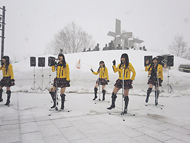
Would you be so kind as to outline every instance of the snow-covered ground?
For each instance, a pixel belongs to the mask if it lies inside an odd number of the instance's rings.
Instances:
[[[67,63],[69,64],[70,69],[71,87],[67,88],[67,92],[86,93],[92,93],[95,83],[96,79],[99,77],[91,73],[90,68],[96,71],[99,67],[99,63],[102,59],[104,61],[109,72],[110,81],[108,86],[106,86],[107,93],[111,93],[114,86],[114,84],[118,77],[118,74],[113,72],[112,67],[112,62],[115,58],[117,65],[120,61],[120,57],[122,53],[126,53],[129,55],[129,59],[136,71],[136,77],[133,83],[133,88],[130,92],[130,94],[141,95],[145,95],[145,91],[147,90],[147,84],[148,76],[147,78],[148,73],[144,71],[144,56],[150,55],[154,56],[161,55],[160,53],[148,51],[130,50],[116,50],[112,51],[106,51],[88,52],[69,54],[65,55]],[[161,90],[166,92],[161,92],[161,96],[174,96],[189,95],[190,91],[190,74],[178,71],[179,64],[190,64],[190,61],[179,57],[174,57],[174,65],[169,72],[170,75],[169,82],[172,85],[174,93],[168,95],[168,77],[167,79],[168,73],[168,69],[164,69],[164,80],[163,85]],[[14,70],[14,74],[16,82],[16,86],[11,89],[14,91],[29,91],[33,84],[34,67],[30,67],[30,56],[28,58],[17,63],[13,64]],[[42,68],[37,66],[35,69],[37,87],[50,88],[49,79],[52,83],[54,76],[55,78],[55,73],[52,73],[50,67],[48,67],[48,57],[53,55],[43,55],[40,57],[46,57],[46,67]],[[81,69],[76,68],[76,63],[81,59]],[[44,74],[44,81],[42,86],[42,74]]]
[[[110,111],[106,109],[111,103],[105,102],[111,100],[111,95],[106,94],[106,101],[102,102],[92,100],[92,94],[87,94],[67,93],[65,105],[65,111],[61,112],[48,111],[49,107],[52,105],[50,96],[46,93],[12,93],[11,103],[10,107],[4,106],[6,99],[5,93],[3,96],[4,101],[0,103],[0,142],[3,143],[78,143],[152,143],[189,143],[190,139],[190,111],[190,96],[176,97],[159,97],[159,104],[165,105],[161,108],[160,106],[153,106],[154,98],[152,95],[149,100],[150,106],[145,106],[144,103],[145,97],[140,96],[130,95],[130,100],[128,108],[128,112],[129,114],[122,117],[120,115],[122,107],[121,98],[123,96],[118,96],[116,103],[116,108]],[[136,114],[135,116],[128,115],[131,113]],[[60,99],[58,107],[60,108]],[[109,115],[109,113],[113,113],[113,115]],[[47,115],[51,114],[51,116]]]

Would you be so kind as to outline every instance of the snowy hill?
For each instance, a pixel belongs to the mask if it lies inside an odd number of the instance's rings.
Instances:
[[[150,55],[154,56],[161,55],[156,52],[132,50],[116,50],[112,51],[105,51],[89,52],[69,54],[65,55],[67,63],[69,64],[70,69],[71,87],[67,88],[67,92],[90,93],[92,93],[96,80],[99,77],[91,73],[90,68],[92,68],[95,72],[99,66],[99,61],[103,60],[108,68],[110,80],[109,84],[106,88],[107,92],[110,93],[112,92],[114,86],[113,86],[118,77],[118,74],[113,72],[112,67],[112,62],[115,58],[116,62],[116,66],[120,61],[120,57],[122,53],[126,53],[129,55],[129,59],[136,71],[136,77],[133,83],[133,89],[129,92],[132,94],[143,95],[147,94],[141,90],[147,90],[147,84],[148,76],[147,78],[148,73],[144,71],[144,56]],[[181,64],[190,64],[190,61],[175,56],[174,61],[174,65],[169,72],[170,74],[170,84],[172,85],[175,95],[185,95],[189,94],[190,84],[189,82],[190,78],[190,73],[185,73],[178,71],[178,66]],[[30,56],[29,58],[18,63],[13,64],[16,84],[12,89],[14,91],[29,91],[33,83],[34,73],[34,67],[30,67]],[[45,87],[49,88],[49,80],[52,82],[55,76],[55,73],[52,73],[50,67],[48,67],[48,57],[53,55],[46,55],[40,57],[46,57],[46,67],[43,68],[37,67],[35,69],[37,87],[39,86],[45,88]],[[161,95],[167,96],[168,70],[164,68],[164,80],[162,90],[166,92]],[[76,63],[81,59],[81,69],[76,68]],[[44,83],[42,83],[42,72],[44,75]]]

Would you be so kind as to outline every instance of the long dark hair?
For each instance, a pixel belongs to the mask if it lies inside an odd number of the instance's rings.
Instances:
[[[9,64],[10,64],[9,56],[3,56],[2,60],[3,59],[5,59],[5,63],[3,63],[2,61],[1,65],[3,66],[5,64],[6,72],[7,74]]]
[[[100,64],[104,64],[103,66],[104,68],[104,72],[105,70],[105,65],[104,61],[100,61],[99,64],[100,66]],[[99,71],[101,67],[101,65],[98,69],[98,73]]]
[[[126,69],[129,65],[129,61],[128,54],[125,53],[121,55],[121,58],[125,58],[125,63],[124,64]],[[122,60],[119,67],[120,69],[123,64]]]
[[[61,62],[63,63],[61,64],[59,61],[58,66],[63,66],[64,69],[66,66],[66,62],[65,57],[61,52],[58,56],[59,59],[59,56],[63,57],[63,59]]]
[[[154,57],[151,62],[151,64],[148,70],[149,72],[150,68],[152,68],[154,65],[153,61],[156,59],[157,61],[158,62],[158,57]],[[156,68],[157,70],[158,63],[157,64]]]

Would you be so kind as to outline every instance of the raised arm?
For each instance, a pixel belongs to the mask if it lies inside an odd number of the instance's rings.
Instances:
[[[149,71],[148,70],[151,65],[147,65],[149,66],[145,66],[145,71]]]
[[[100,74],[99,73],[97,70],[97,72],[93,71],[92,73],[96,75]]]
[[[145,66],[145,71],[148,71],[149,67],[150,67],[149,60],[148,61],[147,59],[146,64],[149,66]],[[149,65],[148,65],[148,64],[149,64]]]
[[[52,72],[55,72],[55,66],[51,66],[52,70]]]

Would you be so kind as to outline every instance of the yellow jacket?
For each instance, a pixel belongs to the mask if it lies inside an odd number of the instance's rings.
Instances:
[[[106,68],[102,67],[104,68],[99,68],[99,71],[95,72],[93,70],[93,74],[98,75],[99,73],[99,78],[107,78],[105,79],[109,80],[108,71],[109,70],[105,67]]]
[[[159,79],[160,77],[162,81],[163,79],[163,69],[162,65],[158,64],[157,69],[157,73]],[[148,74],[149,75],[151,75],[152,67],[150,68],[149,72],[148,70],[151,65],[148,65],[150,66],[145,66],[145,71],[147,71],[148,71]]]
[[[118,72],[119,76],[119,79],[122,80],[123,78],[123,71],[124,69],[124,80],[131,80],[129,79],[134,80],[135,79],[136,73],[134,68],[130,62],[129,65],[125,70],[125,66],[124,64],[124,68],[122,67],[119,68],[120,64],[116,67],[116,65],[113,65],[113,67],[114,73]],[[131,78],[131,71],[133,74]]]
[[[14,79],[13,70],[13,68],[11,64],[9,64],[7,72],[6,73],[6,69],[5,65],[1,66],[0,69],[1,71],[2,69],[3,77],[11,77],[11,79]]]
[[[57,66],[57,78],[66,78],[67,81],[70,81],[70,75],[69,70],[69,66],[66,62],[66,66],[64,69],[63,66]],[[52,71],[55,72],[55,66],[52,66]]]

